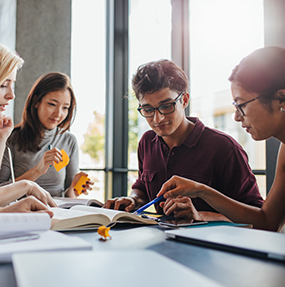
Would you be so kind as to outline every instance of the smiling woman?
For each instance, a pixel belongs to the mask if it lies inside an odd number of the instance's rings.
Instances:
[[[15,127],[8,141],[10,147],[14,158],[14,170],[16,181],[27,179],[35,181],[54,196],[60,196],[63,192],[65,196],[74,197],[79,195],[74,189],[77,182],[82,175],[87,176],[87,173],[79,172],[78,165],[78,146],[75,136],[68,131],[71,125],[76,107],[76,102],[73,90],[68,76],[61,73],[48,73],[39,78],[33,86],[28,96],[22,116],[22,122]],[[1,169],[0,181],[2,185],[10,183],[10,169],[7,151],[5,153]],[[62,149],[68,154],[70,160],[68,165],[57,172],[53,167],[57,163],[62,161]],[[86,194],[91,188],[92,181],[86,181],[81,191]],[[55,147],[50,150],[50,146]]]

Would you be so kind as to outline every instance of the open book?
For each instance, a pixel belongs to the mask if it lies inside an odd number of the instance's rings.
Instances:
[[[24,252],[45,251],[92,250],[92,245],[84,240],[78,237],[69,236],[61,233],[50,230],[51,224],[51,219],[47,213],[0,213],[0,262],[10,262],[12,254]]]
[[[52,230],[65,230],[88,229],[97,228],[102,225],[106,226],[111,223],[115,223],[119,222],[123,223],[144,224],[158,224],[155,220],[143,218],[137,215],[123,211],[111,210],[112,209],[99,208],[87,206],[82,206],[74,206],[70,209],[54,208],[50,208],[54,214],[52,221]]]
[[[82,205],[89,206],[102,207],[103,205],[103,203],[98,200],[94,199],[86,198],[79,198],[61,197],[55,197],[53,198],[57,205],[62,208],[69,208],[76,205]]]

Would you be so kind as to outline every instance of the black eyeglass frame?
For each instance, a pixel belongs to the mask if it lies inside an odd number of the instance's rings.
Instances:
[[[160,114],[165,115],[171,114],[171,113],[175,112],[175,106],[176,104],[185,92],[183,92],[179,94],[177,98],[174,99],[174,102],[164,104],[159,106],[155,108],[151,107],[153,108],[144,108],[140,106],[137,109],[140,114],[144,117],[146,118],[150,118],[154,116],[155,114],[155,110],[158,110]],[[166,106],[170,106],[172,105],[173,107],[173,111],[172,111],[168,113],[163,113],[160,109],[161,107]],[[152,115],[148,116],[143,115],[141,111],[143,109],[153,110],[152,111]]]
[[[241,104],[238,104],[235,102],[232,103],[235,107],[237,111],[238,111],[241,116],[245,116],[245,114],[242,108],[243,107],[247,104],[256,100],[264,96],[262,95],[259,96],[255,98],[245,102]]]

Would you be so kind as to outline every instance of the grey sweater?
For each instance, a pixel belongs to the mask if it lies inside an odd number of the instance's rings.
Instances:
[[[50,145],[59,149],[59,150],[64,149],[70,158],[69,164],[64,168],[57,172],[53,166],[49,168],[45,174],[39,177],[36,181],[41,187],[50,192],[51,196],[61,196],[62,192],[68,188],[72,182],[74,175],[79,172],[79,156],[77,140],[74,135],[67,131],[62,134],[57,134],[54,138],[57,128],[46,131],[44,138],[40,145],[40,151],[36,152],[25,151],[27,152],[18,151],[18,145],[13,146],[9,146],[11,150],[13,161],[15,178],[16,178],[23,174],[38,164],[44,153],[48,150],[48,146]],[[7,148],[6,148],[3,159],[0,174],[0,186],[6,185],[11,183],[11,175],[9,157]]]

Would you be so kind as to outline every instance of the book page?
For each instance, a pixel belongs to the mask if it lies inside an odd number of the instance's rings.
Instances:
[[[52,230],[60,230],[73,229],[90,228],[94,228],[98,227],[102,225],[106,225],[110,223],[109,217],[101,213],[95,214],[77,209],[49,208],[54,214],[52,221]],[[75,207],[87,207],[83,206],[78,205]],[[95,209],[95,207],[90,207]],[[102,208],[98,208],[99,210]]]
[[[50,216],[46,213],[0,213],[0,235],[4,235],[5,234],[22,232],[37,231],[45,231],[50,229],[51,224],[51,220]]]
[[[85,198],[79,198],[61,197],[55,197],[53,198],[57,205],[62,208],[71,208],[72,206],[79,205],[87,205],[85,206],[92,205],[93,202],[95,206],[101,206],[104,204],[99,201],[95,199]]]
[[[109,218],[110,220],[110,222],[112,222],[114,217],[118,214],[127,213],[123,211],[113,210],[114,209],[99,208],[87,206],[81,206],[77,205],[79,206],[73,206],[70,210],[83,212],[86,213],[99,214],[103,214]]]
[[[107,216],[110,220],[112,222],[119,221],[124,222],[135,223],[156,224],[158,223],[155,220],[147,219],[141,217],[128,212],[110,209],[103,208],[99,208],[87,206],[75,206],[70,209],[74,210],[78,210],[91,213],[94,214],[103,214]]]

